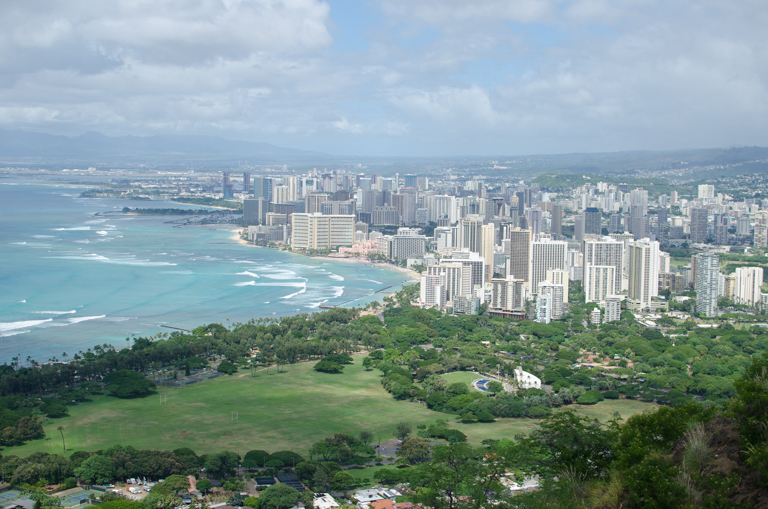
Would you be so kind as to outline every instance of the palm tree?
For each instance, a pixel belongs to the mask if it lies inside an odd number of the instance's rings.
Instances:
[[[65,453],[66,451],[65,441],[63,433],[64,427],[62,426],[58,426],[57,430],[60,431],[62,437],[63,449]]]

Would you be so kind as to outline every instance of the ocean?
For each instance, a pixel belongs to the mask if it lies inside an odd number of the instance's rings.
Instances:
[[[327,261],[270,249],[242,245],[233,239],[234,229],[221,226],[175,226],[169,222],[180,216],[139,216],[122,214],[122,207],[156,208],[185,206],[168,202],[91,198],[78,198],[84,187],[28,183],[6,179],[0,185],[0,362],[11,362],[12,357],[20,356],[23,365],[28,357],[42,363],[53,357],[63,360],[97,345],[109,344],[121,349],[131,344],[131,337],[174,331],[163,326],[189,329],[216,321],[227,325],[252,319],[321,311],[320,305],[361,305],[399,288],[407,277],[393,270],[356,263]]]

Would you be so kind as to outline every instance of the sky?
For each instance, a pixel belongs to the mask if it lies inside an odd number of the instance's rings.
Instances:
[[[393,156],[482,156],[768,145],[768,1],[755,0],[113,0],[5,0],[0,3],[0,127],[74,136],[93,130],[109,135],[202,134],[342,155]]]

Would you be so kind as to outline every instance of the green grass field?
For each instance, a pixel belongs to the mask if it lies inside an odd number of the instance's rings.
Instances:
[[[395,423],[405,421],[414,425],[431,423],[438,419],[448,419],[452,426],[467,434],[471,443],[478,444],[485,438],[509,438],[533,428],[536,421],[528,419],[504,419],[494,423],[461,424],[455,422],[455,416],[428,410],[424,405],[394,400],[380,385],[380,372],[363,370],[360,356],[356,356],[354,365],[346,367],[343,374],[333,375],[312,371],[313,362],[287,365],[280,374],[274,369],[257,373],[255,378],[244,372],[176,389],[161,389],[160,394],[167,397],[167,404],[160,404],[160,395],[132,400],[121,400],[108,396],[100,396],[92,402],[69,407],[70,416],[54,420],[45,427],[47,439],[30,442],[23,446],[4,448],[3,455],[26,456],[37,451],[61,453],[62,441],[57,428],[63,425],[67,451],[103,449],[118,444],[144,449],[170,450],[181,447],[189,447],[199,454],[227,450],[242,454],[255,448],[272,452],[289,449],[305,455],[312,443],[339,432],[356,434],[365,429],[375,432],[377,439],[393,438]],[[578,409],[583,414],[608,419],[616,409],[624,418],[653,406],[633,401],[618,400]]]
[[[449,383],[453,383],[460,382],[465,383],[468,385],[475,380],[484,377],[478,373],[472,372],[456,372],[439,375]]]

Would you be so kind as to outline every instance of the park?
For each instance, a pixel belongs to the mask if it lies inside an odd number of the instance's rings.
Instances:
[[[354,355],[354,362],[339,375],[313,371],[311,362],[301,362],[274,369],[252,372],[246,370],[182,388],[159,387],[156,393],[143,398],[119,399],[105,394],[94,396],[92,401],[67,407],[69,416],[45,421],[45,440],[34,440],[20,446],[4,448],[3,455],[27,456],[35,452],[61,453],[63,448],[58,427],[62,427],[67,451],[96,451],[116,445],[131,446],[137,449],[173,450],[185,446],[200,454],[229,450],[242,454],[249,450],[260,449],[272,452],[290,450],[305,455],[314,443],[336,433],[356,434],[364,430],[374,433],[376,441],[390,439],[394,434],[394,422],[408,422],[414,427],[441,419],[455,420],[455,416],[430,410],[423,403],[395,400],[381,386],[381,373],[377,370],[365,370],[362,365],[363,355]],[[509,438],[533,430],[538,421],[530,418],[506,418],[487,423],[450,422],[451,427],[463,431],[472,445],[479,445],[483,440]],[[655,404],[620,398],[588,406],[572,405],[581,415],[606,422],[617,411],[625,420],[632,415],[657,408]],[[478,376],[468,372],[445,375],[451,381],[469,382]]]

